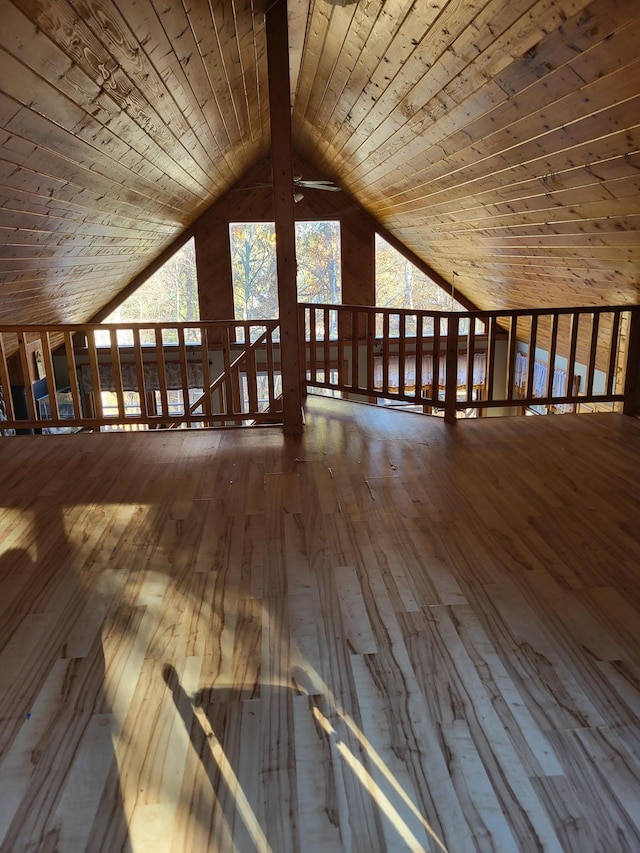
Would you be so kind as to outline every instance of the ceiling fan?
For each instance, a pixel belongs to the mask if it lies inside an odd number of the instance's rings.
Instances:
[[[341,188],[337,186],[330,180],[303,180],[302,176],[295,176],[293,181],[295,186],[304,189],[314,189],[335,192],[341,191]]]
[[[340,192],[341,188],[335,185],[332,181],[323,179],[315,180],[306,180],[299,176],[294,176],[293,182],[294,198],[295,203],[301,201],[304,197],[302,190],[319,190],[333,192]],[[273,182],[259,182],[253,184],[236,188],[236,191],[244,191],[252,189],[272,187]]]
[[[294,176],[294,202],[298,203],[304,198],[303,189],[320,190],[334,192],[338,192],[342,189],[335,185],[332,181],[326,180],[303,180],[301,176]]]

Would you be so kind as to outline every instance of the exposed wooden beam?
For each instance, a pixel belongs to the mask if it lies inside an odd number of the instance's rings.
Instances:
[[[306,31],[310,7],[310,0],[289,0],[288,7],[289,60],[290,82],[290,104],[294,104],[297,91],[297,87],[306,35]]]
[[[266,9],[266,30],[272,158],[273,192],[277,264],[283,397],[283,420],[285,433],[295,434],[302,431],[303,422],[297,303],[294,200],[293,195],[293,153],[291,127],[289,64],[286,0],[276,0]]]

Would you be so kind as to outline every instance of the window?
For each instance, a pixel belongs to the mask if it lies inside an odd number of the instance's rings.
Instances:
[[[278,303],[275,240],[275,227],[273,223],[231,223],[229,227],[235,316],[237,320],[269,319],[278,318]]]
[[[187,322],[199,320],[199,308],[195,253],[195,244],[193,238],[186,243],[158,270],[141,285],[117,308],[103,321],[106,323],[125,323]],[[186,329],[185,336],[187,343],[197,343],[200,339],[199,329]],[[174,331],[173,337],[170,333],[164,333],[165,343],[177,343],[177,338]],[[143,343],[153,343],[156,339],[143,333]],[[133,342],[122,339],[119,344],[124,345]]]
[[[259,319],[272,319],[278,317],[278,305],[275,230],[274,223],[230,223],[230,235],[235,317],[242,320]],[[340,229],[338,221],[306,221],[296,223],[297,287],[299,301],[336,304],[341,301]]]
[[[439,285],[434,282],[379,235],[376,233],[375,256],[376,306],[421,310],[442,311],[465,311],[465,308]]]
[[[341,300],[340,228],[339,221],[305,221],[296,223],[296,251],[298,267],[297,274],[297,283],[298,301],[302,302],[340,304]]]

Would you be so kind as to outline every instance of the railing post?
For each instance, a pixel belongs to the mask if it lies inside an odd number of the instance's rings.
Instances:
[[[640,414],[640,309],[634,307],[631,311],[627,343],[623,411],[624,414],[634,416]]]
[[[445,394],[445,410],[444,419],[446,423],[455,423],[456,419],[457,387],[458,347],[459,317],[455,315],[450,314],[447,320],[447,338],[446,361]]]
[[[307,348],[308,346],[306,338],[306,309],[304,305],[298,303],[298,336],[300,348],[299,360],[300,376],[300,388],[301,398],[304,402],[307,396]]]

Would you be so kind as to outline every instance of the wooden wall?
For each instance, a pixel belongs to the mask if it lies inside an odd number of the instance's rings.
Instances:
[[[200,218],[191,231],[195,235],[201,319],[228,319],[233,316],[233,301],[229,238],[229,224],[233,222],[273,222],[273,210],[270,161],[264,160],[259,163],[219,201]],[[356,305],[375,305],[375,233],[379,233],[405,255],[420,269],[450,291],[450,286],[438,273],[401,243],[370,215],[346,192],[334,193],[311,189],[303,191],[303,199],[294,206],[297,221],[327,219],[340,221],[341,244],[342,303]],[[295,158],[296,173],[307,179],[322,179],[322,174],[297,154]],[[459,294],[460,299],[471,311],[475,306]]]
[[[195,237],[201,320],[228,319],[233,316],[233,300],[229,234],[229,224],[233,222],[272,222],[274,218],[271,182],[271,168],[268,160],[260,163],[199,219],[192,231]],[[304,194],[304,198],[295,208],[296,219],[339,219],[341,228],[341,246],[343,302],[352,304],[375,305],[374,221],[355,203],[343,195],[310,190]],[[317,172],[310,173],[307,168],[306,173],[318,178]]]

